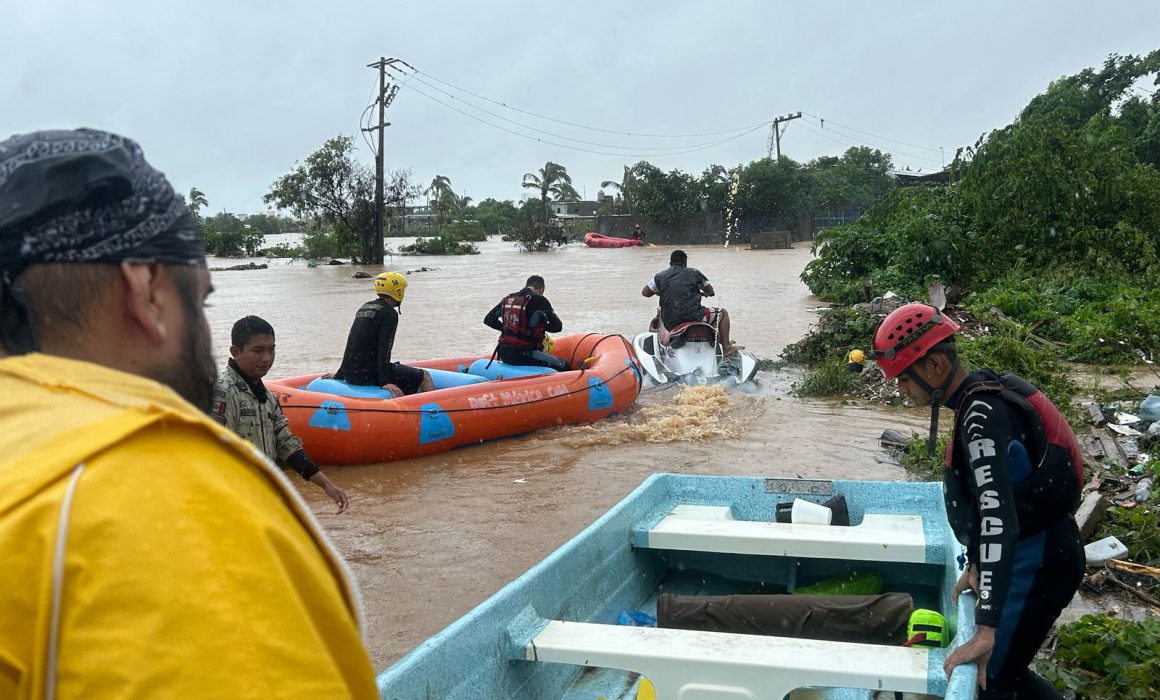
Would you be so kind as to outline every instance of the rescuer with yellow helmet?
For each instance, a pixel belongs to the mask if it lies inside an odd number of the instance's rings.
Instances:
[[[407,284],[406,276],[397,272],[382,272],[374,278],[374,285],[377,297],[361,306],[357,311],[349,333],[342,363],[334,377],[353,385],[368,386],[379,386],[392,392],[397,396],[407,395],[433,390],[430,376],[426,371],[391,361],[391,357],[399,318],[399,308],[404,300]]]

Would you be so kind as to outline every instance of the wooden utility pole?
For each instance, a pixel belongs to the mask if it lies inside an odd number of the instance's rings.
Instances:
[[[388,89],[386,83],[386,68],[400,59],[380,57],[379,61],[366,66],[379,70],[379,89],[376,101],[378,106],[378,124],[363,131],[377,131],[378,146],[375,155],[375,167],[376,171],[374,220],[376,248],[372,260],[365,260],[364,263],[376,262],[381,264],[384,256],[384,233],[383,229],[384,213],[384,144],[385,128],[390,125],[385,119],[385,110],[393,100],[398,91],[398,85],[393,85]]]
[[[801,118],[802,114],[800,111],[798,113],[781,116],[775,118],[771,126],[771,133],[769,141],[769,153],[768,157],[772,159],[775,146],[776,148],[777,158],[780,162],[780,138],[783,132],[779,126],[794,119]]]

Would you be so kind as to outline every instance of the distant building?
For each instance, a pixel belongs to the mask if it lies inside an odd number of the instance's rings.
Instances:
[[[888,173],[898,181],[899,186],[915,186],[948,184],[950,180],[950,171],[948,167],[941,170],[925,173],[913,171],[896,171]]]
[[[405,223],[407,227],[429,227],[434,225],[436,220],[436,215],[433,209],[430,205],[417,205],[415,206],[405,206],[404,212]]]
[[[598,210],[602,206],[607,206],[605,202],[601,201],[572,201],[568,202],[560,201],[550,201],[548,204],[551,213],[558,218],[564,219],[573,218],[586,218],[595,216]]]

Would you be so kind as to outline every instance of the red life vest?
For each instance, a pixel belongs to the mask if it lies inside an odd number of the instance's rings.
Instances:
[[[1058,410],[1044,394],[1024,379],[1015,374],[999,374],[997,381],[978,382],[967,387],[960,399],[959,406],[967,405],[971,396],[980,393],[998,394],[1009,405],[1017,408],[1025,418],[1031,444],[1025,446],[1031,459],[1032,476],[1014,484],[1015,504],[1022,536],[1042,530],[1056,518],[1073,513],[1078,506],[1084,481],[1083,462],[1078,442],[1069,426]],[[943,461],[949,473],[953,469],[959,413],[956,406],[956,419]],[[949,500],[956,500],[955,494],[948,492]],[[954,518],[948,501],[948,517]]]
[[[545,332],[543,323],[535,328],[530,327],[527,306],[533,297],[533,293],[520,291],[504,298],[501,303],[501,312],[502,328],[499,344],[514,347],[536,350],[542,347]]]

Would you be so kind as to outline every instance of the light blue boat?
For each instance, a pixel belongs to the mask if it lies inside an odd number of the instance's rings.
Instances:
[[[974,635],[974,597],[965,593],[954,606],[949,598],[960,571],[956,560],[961,549],[948,527],[939,483],[922,483],[699,476],[656,474],[564,546],[383,672],[377,679],[382,698],[389,700],[511,698],[583,700],[630,700],[649,697],[647,677],[660,700],[783,700],[872,700],[875,691],[898,691],[958,700],[974,698],[975,666],[959,666],[948,683],[941,667],[949,650],[618,625],[617,621],[626,610],[655,614],[660,591],[689,595],[722,595],[768,588],[784,591],[849,572],[873,570],[881,574],[885,591],[911,593],[917,607],[941,611],[947,618],[957,645]],[[774,523],[777,506],[800,498],[820,503],[834,494],[846,496],[851,527]]]

